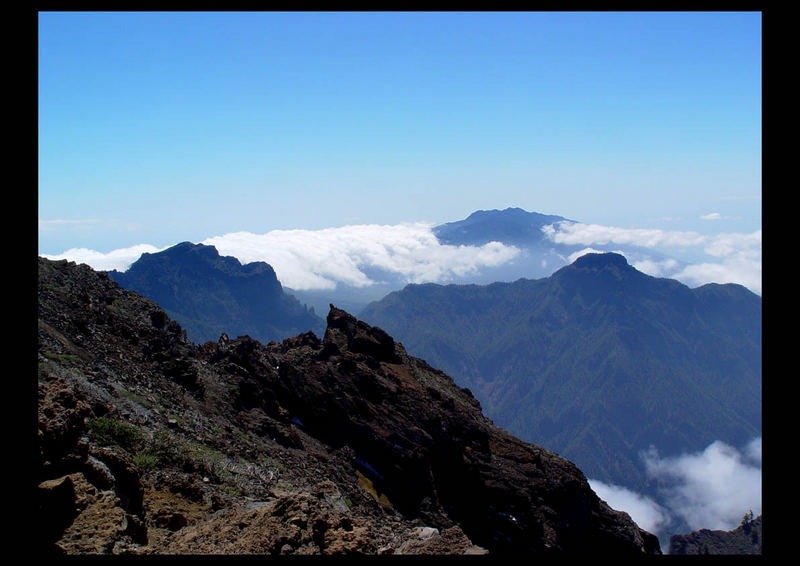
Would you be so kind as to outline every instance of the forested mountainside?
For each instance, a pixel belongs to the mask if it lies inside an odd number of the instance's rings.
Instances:
[[[652,445],[666,454],[700,450],[717,439],[739,446],[761,434],[761,298],[740,285],[709,284],[692,290],[678,281],[648,276],[636,270],[619,254],[587,254],[546,278],[485,285],[411,285],[372,304],[358,315],[366,322],[380,326],[404,344],[406,350],[451,374],[459,385],[471,388],[491,419],[523,440],[540,444],[577,463],[589,477],[644,492],[649,488],[639,453]]]
[[[184,330],[156,304],[84,265],[38,259],[38,457],[35,468],[38,550],[56,553],[207,554],[360,554],[587,553],[610,556],[660,552],[656,537],[638,528],[626,513],[610,509],[590,488],[584,475],[574,464],[545,449],[517,439],[488,420],[469,390],[456,386],[448,375],[411,356],[389,334],[331,306],[323,339],[310,332],[266,345],[246,336],[197,345],[188,340]]]

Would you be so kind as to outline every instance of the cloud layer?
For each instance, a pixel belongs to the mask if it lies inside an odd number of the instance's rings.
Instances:
[[[448,281],[451,277],[472,274],[481,268],[501,265],[521,253],[517,248],[494,242],[481,246],[456,246],[440,244],[428,224],[410,223],[396,225],[355,225],[319,230],[277,230],[262,234],[243,232],[231,233],[206,239],[202,243],[215,246],[221,254],[234,256],[244,262],[264,261],[272,265],[284,285],[294,289],[333,289],[338,282],[353,286],[367,286],[375,283],[374,273],[398,276],[405,282],[415,283]]]
[[[738,283],[760,294],[762,290],[762,234],[761,229],[749,234],[736,233],[702,234],[691,231],[671,231],[656,229],[629,229],[603,225],[560,222],[543,228],[545,235],[555,243],[588,246],[585,250],[572,255],[576,256],[593,251],[591,245],[629,245],[661,251],[665,253],[675,252],[680,253],[691,248],[708,260],[693,263],[682,268],[673,260],[654,260],[650,258],[628,258],[637,269],[649,275],[671,277],[693,287],[709,283]]]
[[[627,512],[641,528],[658,535],[664,535],[675,517],[682,520],[692,529],[731,530],[739,525],[744,514],[751,510],[758,516],[762,511],[761,436],[740,450],[719,441],[714,442],[698,453],[667,457],[662,457],[654,446],[641,455],[648,475],[660,485],[658,502],[620,486],[606,484],[597,480],[589,480],[592,489],[613,508]]]
[[[66,259],[74,262],[87,264],[96,270],[103,271],[117,270],[124,271],[144,253],[155,253],[165,249],[146,244],[140,244],[130,247],[113,250],[107,253],[102,253],[88,248],[72,248],[60,254],[39,254],[43,257],[54,260]]]
[[[401,284],[431,282],[446,283],[456,278],[478,273],[481,269],[500,266],[519,257],[522,252],[516,247],[493,242],[480,246],[454,246],[440,244],[428,223],[405,223],[396,225],[354,225],[318,230],[275,230],[262,234],[236,232],[208,238],[200,243],[215,246],[221,254],[235,257],[243,263],[264,261],[272,265],[283,285],[296,290],[333,289],[338,285],[362,287],[385,281]],[[708,283],[739,283],[761,294],[761,230],[748,234],[708,234],[652,229],[626,229],[602,225],[561,222],[544,228],[544,233],[553,243],[586,246],[581,251],[571,254],[565,261],[571,262],[584,253],[599,251],[591,246],[633,246],[666,254],[693,249],[701,260],[685,264],[659,256],[620,251],[634,267],[652,276],[675,278],[692,287]],[[145,244],[104,253],[84,248],[74,248],[57,255],[45,255],[52,259],[66,259],[87,264],[98,270],[125,270],[144,252],[155,252],[165,249]]]
[[[654,448],[643,455],[648,475],[665,483],[662,490],[672,512],[685,520],[693,530],[701,528],[729,530],[738,526],[744,513],[751,509],[757,516],[762,512],[761,437],[753,441],[741,451],[720,441],[714,442],[701,453],[662,458]]]

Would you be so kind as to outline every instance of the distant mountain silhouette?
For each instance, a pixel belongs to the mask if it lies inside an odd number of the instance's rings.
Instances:
[[[560,216],[528,212],[520,208],[508,208],[504,210],[480,210],[472,213],[465,219],[436,226],[433,231],[441,243],[453,245],[473,245],[480,246],[492,241],[498,241],[506,244],[527,247],[535,245],[545,245],[552,248],[552,242],[547,240],[542,230],[544,226],[563,221],[572,221]]]
[[[320,333],[324,330],[324,321],[289,294],[285,293],[271,266],[263,262],[255,262],[242,265],[236,258],[220,255],[214,246],[184,242],[157,253],[144,253],[126,272],[110,271],[109,275],[123,287],[134,291],[156,302],[187,331],[187,336],[194,342],[217,341],[223,332],[231,336],[247,335],[262,342],[277,341],[310,330]]]
[[[475,393],[490,418],[524,440],[540,444],[576,462],[589,477],[646,492],[650,489],[638,454],[653,445],[663,454],[700,450],[716,439],[739,445],[761,434],[761,298],[740,285],[711,284],[692,289],[674,280],[652,277],[635,270],[621,254],[587,254],[546,278],[485,285],[410,285],[365,308],[360,318],[389,332],[413,354],[444,370]]]
[[[511,282],[521,278],[535,279],[549,276],[558,269],[569,264],[574,254],[586,251],[587,245],[555,242],[546,235],[544,228],[561,222],[572,223],[577,222],[558,215],[526,211],[520,208],[507,208],[503,210],[479,210],[470,214],[467,218],[434,226],[432,230],[440,244],[452,246],[482,246],[492,241],[515,247],[521,252],[511,259],[499,265],[481,267],[460,275],[453,273],[448,274],[448,283],[461,284],[489,284],[495,282]],[[403,275],[382,270],[378,266],[360,265],[360,269],[377,283],[367,287],[350,286],[339,282],[334,290],[291,290],[290,292],[303,302],[314,306],[318,312],[323,312],[330,303],[345,306],[349,311],[358,313],[371,302],[378,300],[390,292],[402,289],[409,282]],[[593,243],[590,250],[606,252],[622,252],[634,263],[644,260],[659,262],[669,259],[672,265],[670,273],[678,273],[687,265],[683,262],[666,256],[653,250],[631,245],[612,243],[603,244]]]

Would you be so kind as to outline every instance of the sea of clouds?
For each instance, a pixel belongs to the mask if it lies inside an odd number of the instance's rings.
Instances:
[[[519,257],[521,249],[494,241],[481,246],[457,246],[440,244],[433,231],[433,225],[424,223],[403,223],[394,225],[353,225],[316,230],[275,230],[264,233],[234,232],[208,238],[199,243],[215,246],[220,254],[236,257],[243,263],[262,261],[271,264],[284,286],[298,290],[333,289],[338,285],[365,287],[377,282],[368,274],[377,271],[391,275],[407,283],[446,283],[454,278],[475,274],[482,269],[500,266]],[[707,235],[699,233],[650,229],[629,229],[591,224],[563,222],[545,227],[544,233],[553,243],[585,246],[582,250],[564,258],[566,264],[578,256],[595,250],[592,245],[633,245],[660,252],[668,256],[690,252],[701,260],[688,263],[669,258],[632,257],[628,260],[639,270],[650,275],[677,279],[692,287],[711,282],[741,284],[761,294],[761,232]],[[145,243],[104,253],[85,248],[75,248],[47,257],[85,263],[98,270],[125,270],[144,252],[152,253],[164,250]]]
[[[641,455],[648,476],[659,482],[659,502],[620,486],[606,484],[589,478],[591,488],[613,508],[627,512],[640,527],[656,535],[672,534],[670,528],[676,518],[684,521],[691,530],[707,529],[728,531],[738,527],[744,515],[751,510],[756,516],[762,513],[762,439],[758,436],[740,450],[720,441],[713,442],[700,452],[667,457],[661,456],[654,446]]]
[[[338,283],[362,287],[376,283],[366,274],[366,270],[377,270],[398,275],[408,283],[442,282],[456,276],[470,275],[482,268],[501,265],[520,254],[519,248],[492,241],[482,246],[457,246],[440,244],[433,232],[431,225],[419,223],[406,223],[396,225],[355,225],[319,230],[276,230],[263,234],[236,232],[206,239],[201,243],[215,246],[221,255],[231,255],[244,262],[264,261],[272,265],[284,285],[293,289],[333,289]]]

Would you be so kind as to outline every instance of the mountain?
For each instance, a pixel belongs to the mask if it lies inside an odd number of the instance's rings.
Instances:
[[[552,247],[552,243],[544,236],[543,227],[562,221],[575,222],[557,215],[549,215],[533,212],[528,212],[519,208],[508,208],[504,210],[480,210],[472,213],[466,219],[434,226],[434,233],[442,244],[453,245],[472,245],[479,246],[494,241],[521,247],[530,247],[539,246]]]
[[[684,535],[673,535],[670,540],[670,555],[704,554],[713,555],[739,555],[762,554],[762,515],[755,518],[745,516],[741,524],[736,529],[729,531],[703,529]]]
[[[263,262],[254,262],[243,265],[235,258],[220,255],[213,246],[184,242],[157,253],[144,253],[126,272],[110,271],[109,276],[123,286],[157,302],[171,317],[182,325],[190,339],[196,342],[215,341],[224,333],[234,336],[247,335],[263,342],[276,341],[310,330],[321,332],[325,322],[291,295],[285,293],[271,266]]]
[[[513,282],[520,278],[534,279],[548,276],[570,263],[570,257],[587,250],[587,245],[555,242],[547,235],[546,228],[562,222],[576,223],[562,216],[526,211],[520,208],[509,208],[502,210],[479,210],[470,214],[467,218],[434,226],[432,230],[441,246],[483,246],[493,241],[516,248],[518,253],[512,258],[498,265],[465,270],[461,273],[447,272],[447,284],[490,284],[496,282]],[[340,282],[334,290],[291,290],[297,298],[323,312],[329,303],[344,305],[353,312],[360,312],[371,302],[379,300],[388,293],[402,289],[409,281],[403,274],[380,269],[370,264],[368,258],[358,257],[359,269],[375,283],[367,287],[349,286]],[[613,243],[593,243],[590,251],[613,252],[623,253],[634,263],[643,262],[659,265],[670,274],[680,272],[687,264],[645,247]]]
[[[612,556],[660,552],[655,536],[638,528],[626,513],[613,510],[591,490],[586,478],[574,464],[542,448],[517,439],[488,421],[471,392],[455,385],[449,376],[412,356],[387,333],[331,306],[323,339],[310,332],[265,345],[247,336],[196,345],[187,339],[184,330],[156,304],[84,265],[38,258],[38,420],[35,469],[36,551],[72,554],[429,554],[588,553]]]
[[[523,440],[540,444],[577,463],[589,477],[653,495],[656,485],[650,485],[639,454],[651,446],[668,455],[700,450],[717,439],[739,446],[761,434],[761,298],[740,285],[711,284],[692,289],[674,280],[651,277],[636,270],[620,254],[587,254],[545,278],[487,285],[411,285],[368,306],[359,317],[386,330],[402,342],[409,352],[450,373],[459,385],[471,388],[491,419]]]
[[[479,273],[467,276],[452,282],[456,284],[489,284],[495,282],[511,282],[521,278],[533,279],[549,276],[558,269],[570,263],[568,257],[586,250],[586,245],[555,242],[546,235],[546,228],[562,222],[571,223],[577,222],[561,216],[527,211],[519,208],[508,208],[503,210],[480,210],[472,213],[464,220],[442,224],[433,228],[434,233],[442,244],[481,246],[493,241],[518,248],[521,252],[518,257],[500,266],[482,269]],[[611,243],[594,243],[592,249],[599,252],[622,252],[633,261],[647,260],[661,262],[670,258],[675,273],[685,264],[655,251],[632,245]]]

